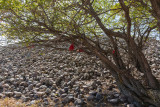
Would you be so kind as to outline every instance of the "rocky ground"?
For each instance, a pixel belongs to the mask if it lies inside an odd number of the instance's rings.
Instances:
[[[87,55],[82,52],[78,53],[78,52],[61,51],[51,48],[41,47],[37,47],[39,46],[23,48],[18,46],[17,48],[15,45],[11,45],[7,47],[1,47],[0,52],[0,98],[2,99],[6,97],[12,97],[16,99],[20,99],[24,102],[27,102],[28,105],[31,105],[37,102],[37,100],[42,100],[38,103],[40,107],[48,107],[46,106],[53,107],[51,106],[60,107],[68,106],[71,107],[112,107],[110,106],[119,107],[134,107],[134,104],[129,104],[126,97],[122,95],[116,87],[115,81],[110,74],[108,70],[104,68],[102,64],[96,56],[91,56]],[[160,42],[152,40],[152,41],[147,47],[144,51],[146,55],[153,70],[154,75],[158,78],[160,78]]]

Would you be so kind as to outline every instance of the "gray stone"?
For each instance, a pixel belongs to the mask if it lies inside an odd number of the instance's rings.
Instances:
[[[49,103],[48,98],[44,98],[43,101],[44,101],[44,105],[49,105]]]
[[[84,92],[87,92],[85,93],[89,92],[89,86],[85,85],[82,87],[84,88]]]
[[[115,104],[119,103],[119,99],[115,98],[117,99],[108,99],[108,102],[114,104]]]
[[[127,107],[136,107],[132,104],[127,104]]]
[[[89,94],[95,96],[96,96],[97,92],[95,91],[90,91]]]
[[[74,91],[75,89],[75,92],[79,93],[80,91],[80,87],[78,86],[76,87],[75,87]]]
[[[69,95],[68,96],[69,101],[74,102],[74,95],[71,94]]]
[[[48,87],[45,92],[46,94],[50,94],[51,92],[51,91]]]
[[[62,83],[60,82],[64,79],[61,79],[64,77],[60,77],[56,79],[56,85],[58,86]]]
[[[64,87],[64,92],[67,93],[68,93],[68,89],[70,89],[68,87]]]
[[[21,98],[23,102],[28,102],[30,99],[30,97],[26,97],[25,96],[21,97]]]
[[[14,78],[10,78],[10,82],[13,82],[15,79]]]
[[[15,98],[20,98],[22,94],[23,93],[15,91],[14,94],[15,94]]]
[[[117,98],[121,95],[119,93],[115,93],[114,96],[116,98]]]
[[[37,87],[39,88],[41,85],[41,83],[37,83],[36,86]]]
[[[107,104],[105,103],[101,103],[101,107],[107,107]]]
[[[120,95],[119,98],[119,100],[123,103],[127,101],[127,99],[124,95]]]
[[[98,87],[97,92],[102,92],[102,90],[103,89],[99,88]]]
[[[20,87],[21,86],[27,87],[28,86],[27,82],[24,82],[24,81],[20,83]]]
[[[82,105],[77,105],[74,107],[82,107]]]
[[[93,81],[91,85],[91,89],[97,89],[97,85],[96,81]]]
[[[28,86],[28,90],[32,90],[33,88],[33,84],[31,84]]]
[[[102,93],[97,93],[96,96],[96,100],[98,100],[98,101],[102,99],[103,97]]]
[[[32,105],[36,103],[35,99],[34,101],[33,99],[30,103],[30,105]]]
[[[66,97],[61,100],[63,104],[66,104],[70,102],[68,97]]]
[[[87,73],[84,73],[83,79],[84,79],[88,80],[90,77],[91,76]]]
[[[13,96],[13,92],[4,92],[5,96],[10,97],[12,97]]]
[[[111,90],[116,87],[114,85],[110,85],[112,86],[109,86],[108,90]]]
[[[84,101],[81,99],[76,99],[74,103],[76,105],[83,105]]]
[[[61,95],[61,98],[63,98],[67,96],[67,94],[65,93]]]
[[[53,101],[56,103],[59,101],[58,97],[57,99],[56,97]]]
[[[36,98],[34,94],[29,94],[29,97],[32,98]]]
[[[38,88],[43,89],[47,89],[47,86],[46,85],[42,85]]]
[[[0,82],[4,80],[4,77],[0,76]]]
[[[65,81],[62,86],[63,87],[68,87],[67,83]]]
[[[156,106],[150,105],[148,106],[150,107],[154,107]]]
[[[95,96],[91,95],[90,94],[87,98],[87,101],[93,101],[95,98]]]
[[[17,90],[21,92],[26,88],[23,86],[19,86],[19,90]]]
[[[34,99],[38,99],[40,97],[38,95],[34,94],[33,93],[34,96],[33,97]],[[30,93],[30,95],[31,95],[31,94]]]
[[[114,97],[114,95],[112,91],[111,93],[107,94],[107,99],[113,99]]]
[[[52,92],[50,96],[52,97],[56,97],[57,95],[57,94],[53,92],[53,94]]]
[[[4,83],[3,88],[8,88],[6,89],[10,88],[10,85],[9,84],[5,84]]]
[[[1,92],[0,94],[0,98],[3,98],[4,96]]]
[[[41,96],[45,95],[45,92],[38,92],[36,93],[39,97],[43,97]]]
[[[59,95],[62,95],[64,92],[64,90],[60,89],[58,92]]]
[[[68,81],[70,82],[67,82],[67,86],[72,85],[72,81]]]

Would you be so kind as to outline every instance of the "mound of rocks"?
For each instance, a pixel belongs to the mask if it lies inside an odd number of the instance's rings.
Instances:
[[[37,46],[24,48],[20,46],[14,46],[3,47],[0,51],[0,93],[0,98],[11,97],[18,99],[20,99],[25,102],[29,102],[29,105],[36,103],[37,99],[42,101],[40,104],[46,107],[52,105],[57,106],[72,105],[79,107],[90,106],[94,107],[95,106],[100,107],[111,106],[110,104],[122,107],[123,106],[127,106],[128,102],[126,97],[122,95],[116,87],[115,81],[107,69],[103,67],[101,61],[95,56],[87,55],[82,52],[78,53],[79,52],[62,51],[56,50],[52,48],[40,47]],[[156,64],[153,68],[157,72],[154,72],[157,77],[159,77],[160,71],[159,63],[160,57],[160,47],[159,42],[155,42],[158,43],[154,45],[152,44],[144,51],[151,62],[151,65]],[[128,107],[134,106],[130,104]],[[153,52],[148,54],[147,52]],[[153,50],[156,49],[157,51]]]

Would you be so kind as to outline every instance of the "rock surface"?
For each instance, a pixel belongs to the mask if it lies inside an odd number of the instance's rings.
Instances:
[[[126,96],[121,95],[115,84],[115,81],[107,69],[103,67],[101,61],[95,56],[89,56],[83,53],[84,52],[79,53],[75,52],[63,51],[56,50],[52,48],[40,47],[36,46],[31,48],[25,48],[18,46],[19,47],[12,46],[1,48],[0,53],[0,89],[1,95],[0,93],[0,98],[11,97],[18,99],[20,99],[25,102],[30,102],[30,104],[35,103],[36,100],[43,99],[43,105],[48,106],[50,105],[50,101],[47,98],[51,99],[54,103],[54,104],[58,106],[63,105],[67,105],[70,103],[77,107],[86,105],[97,106],[105,106],[109,103],[121,107],[125,105],[128,107],[134,107],[134,105],[128,103]],[[160,79],[160,42],[156,42],[148,44],[148,48],[144,50],[146,56],[150,63],[152,69],[155,76]]]

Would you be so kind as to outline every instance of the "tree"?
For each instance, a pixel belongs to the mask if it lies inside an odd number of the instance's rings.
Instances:
[[[97,56],[104,64],[106,68],[108,68],[115,79],[117,85],[121,92],[125,95],[138,107],[152,105],[156,106],[160,105],[160,87],[159,82],[152,73],[151,69],[142,51],[144,46],[148,39],[153,33],[158,35],[159,21],[159,16],[160,6],[158,0],[90,0],[23,0],[25,1],[17,0],[1,0],[0,6],[0,10],[1,14],[0,19],[3,23],[1,23],[1,28],[3,32],[8,38],[15,39],[19,39],[25,43],[34,43],[42,45],[56,47],[54,46],[55,42],[66,42],[73,43],[76,45],[82,44],[84,52],[87,54],[92,54]],[[136,77],[133,73],[134,69],[136,69],[136,72],[145,75],[143,76]]]
[[[149,11],[152,15],[153,16],[157,19],[157,25],[159,28],[160,30],[160,1],[158,0],[149,0],[151,4],[150,3],[151,6],[150,7],[153,7],[149,9]],[[149,7],[149,6],[147,3],[142,0],[134,0],[140,3],[140,5],[144,6],[145,7]]]

